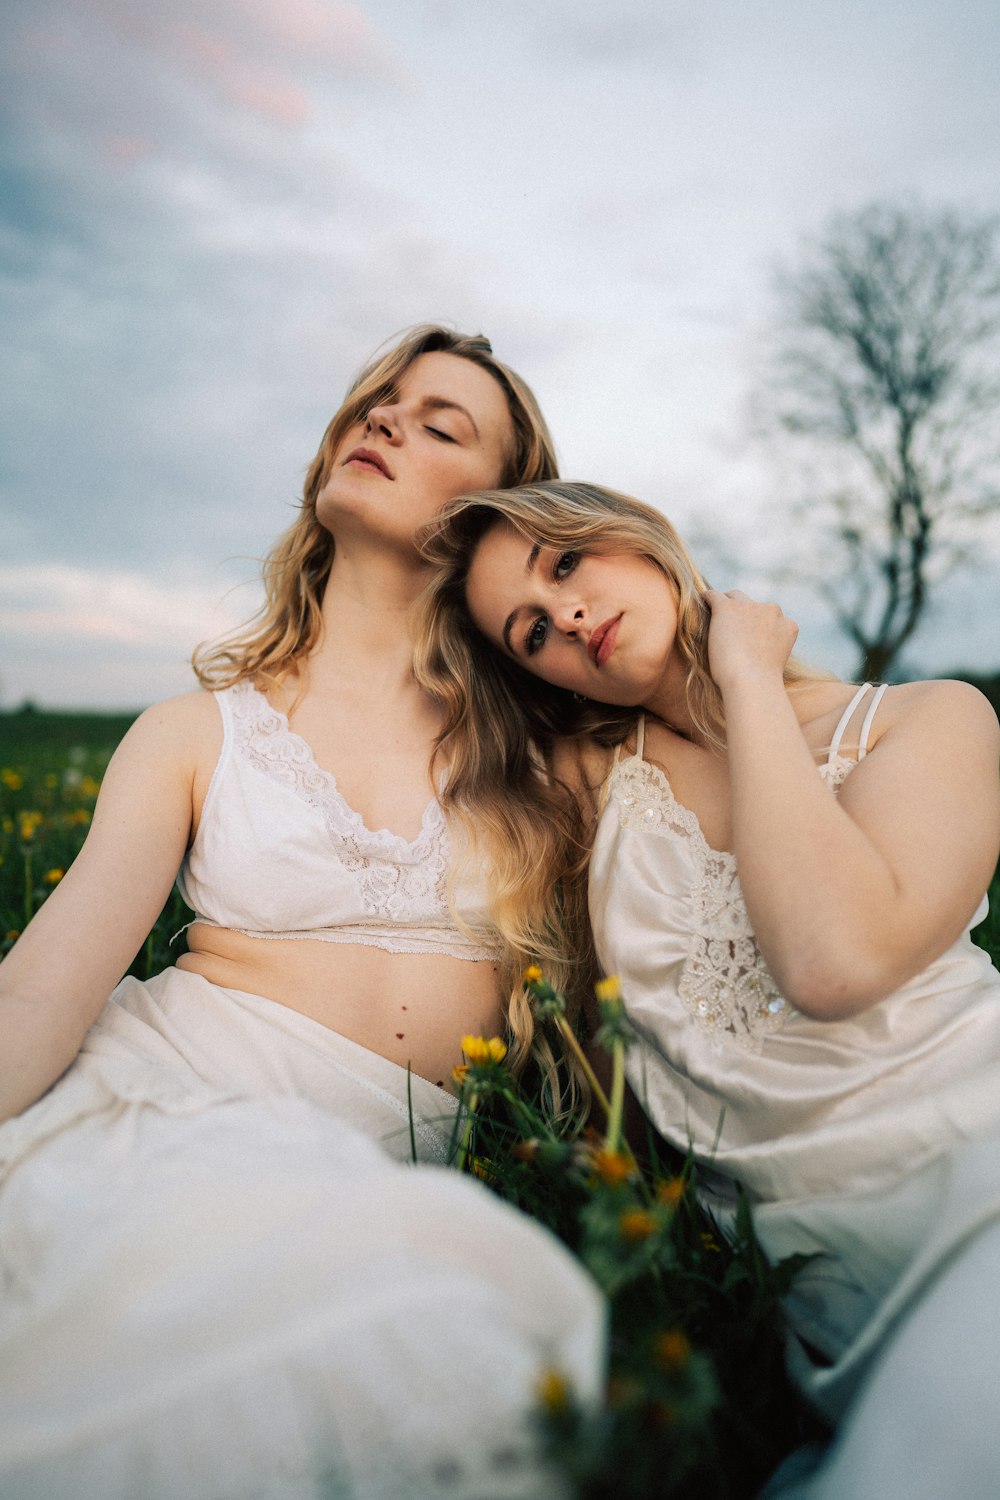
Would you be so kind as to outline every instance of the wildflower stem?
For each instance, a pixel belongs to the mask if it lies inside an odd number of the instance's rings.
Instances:
[[[622,1127],[623,1123],[625,1075],[624,1070],[624,1044],[619,1040],[615,1040],[612,1047],[612,1057],[613,1067],[610,1105],[607,1111],[608,1121],[606,1147],[608,1151],[620,1151],[622,1144]]]
[[[30,847],[24,849],[25,893],[25,902],[24,906],[25,916],[25,927],[30,922],[33,914],[32,851]]]
[[[572,1027],[563,1014],[555,1017],[558,1028],[577,1059],[595,1098],[599,1103],[605,1114],[606,1118],[610,1117],[611,1105]]]
[[[456,1165],[459,1172],[464,1171],[470,1147],[475,1115],[478,1105],[478,1095],[473,1091],[469,1097],[467,1104],[467,1117],[462,1139],[459,1149]]]

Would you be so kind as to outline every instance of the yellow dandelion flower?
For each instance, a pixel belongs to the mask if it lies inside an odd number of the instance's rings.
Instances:
[[[470,1034],[462,1037],[461,1044],[462,1051],[469,1063],[473,1064],[485,1062],[488,1056],[488,1051],[486,1039],[480,1036],[474,1036]]]
[[[46,872],[43,877],[44,882],[52,886],[56,885],[63,879],[65,872],[64,868],[55,867]]]
[[[19,832],[22,842],[32,842],[39,826],[43,821],[43,815],[36,811],[24,811],[19,814]]]
[[[523,978],[526,983],[539,983],[542,979],[542,969],[536,964],[530,964],[524,971]]]
[[[100,789],[100,782],[89,775],[84,775],[81,780],[80,785],[80,790],[83,795],[89,798],[96,798]]]
[[[597,1000],[606,1003],[623,1000],[620,979],[612,974],[597,982],[595,986],[595,992]]]
[[[71,811],[68,815],[66,821],[71,826],[89,825],[91,821],[91,812],[86,809],[81,808]]]
[[[657,1187],[657,1198],[660,1203],[671,1208],[675,1208],[683,1198],[686,1190],[683,1178],[676,1176],[660,1182]]]
[[[561,1371],[550,1366],[541,1373],[536,1388],[539,1402],[545,1410],[551,1414],[565,1413],[568,1409],[570,1402],[570,1387],[567,1379]]]
[[[499,1037],[486,1038],[479,1036],[467,1035],[462,1038],[461,1046],[464,1054],[470,1064],[483,1064],[489,1062],[501,1062],[506,1055],[507,1047]]]
[[[455,1066],[452,1071],[452,1077],[455,1083],[460,1086],[464,1085],[467,1079],[469,1071],[469,1065],[463,1063]]]
[[[608,1150],[602,1150],[595,1153],[593,1160],[594,1169],[605,1184],[615,1186],[622,1184],[632,1175],[633,1165],[631,1158],[620,1152]]]
[[[638,1243],[647,1239],[656,1232],[657,1222],[653,1215],[644,1209],[635,1209],[624,1212],[619,1219],[619,1229],[623,1238],[629,1242]]]
[[[12,791],[18,791],[22,789],[24,784],[23,776],[19,773],[9,768],[0,769],[0,783],[8,789]]]
[[[16,929],[10,929],[5,934],[5,940],[9,942],[14,942],[20,937],[20,930]]]
[[[673,1328],[660,1333],[654,1342],[654,1354],[657,1361],[662,1367],[672,1370],[679,1370],[685,1366],[691,1356],[691,1345],[686,1335],[679,1329]]]

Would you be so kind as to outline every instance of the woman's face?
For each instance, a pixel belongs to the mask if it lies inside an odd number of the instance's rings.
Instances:
[[[582,552],[534,544],[502,521],[485,534],[474,555],[467,578],[466,600],[475,625],[501,650],[537,677],[600,702],[625,706],[646,705],[661,690],[670,667],[677,622],[676,589],[660,569],[643,556],[633,553]]]
[[[340,539],[354,530],[377,534],[384,543],[413,551],[413,536],[447,501],[467,491],[497,486],[513,437],[511,418],[503,388],[485,369],[468,360],[442,351],[421,354],[402,374],[392,400],[374,408],[346,432],[334,456],[328,478],[317,499],[317,519]]]

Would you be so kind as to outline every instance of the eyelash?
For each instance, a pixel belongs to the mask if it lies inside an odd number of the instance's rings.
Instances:
[[[548,633],[548,617],[540,614],[529,626],[524,638],[524,651],[526,656],[533,656],[545,643]],[[557,582],[564,580],[574,569],[580,561],[580,555],[577,551],[568,550],[557,555],[553,563],[552,572],[553,579]],[[545,626],[540,638],[535,635],[539,628]],[[562,565],[569,560],[568,566],[561,572]]]
[[[440,440],[450,443],[455,443],[456,439],[449,434],[427,425],[426,430]]]

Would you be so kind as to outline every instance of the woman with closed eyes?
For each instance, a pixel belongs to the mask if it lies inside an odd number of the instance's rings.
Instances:
[[[444,1171],[458,1106],[448,1084],[465,1035],[507,1032],[512,1067],[534,1054],[557,1112],[563,1073],[534,1031],[517,979],[528,955],[550,947],[555,895],[537,881],[513,888],[511,861],[547,839],[562,846],[573,820],[524,746],[502,796],[476,800],[476,744],[460,729],[443,744],[441,707],[413,680],[410,608],[427,574],[414,535],[449,499],[470,488],[548,478],[556,471],[550,438],[530,391],[481,339],[430,326],[414,330],[362,372],[329,427],[308,472],[300,514],[265,564],[266,604],[250,627],[195,656],[201,689],[146,711],[110,762],[85,849],[0,967],[0,1491],[6,1499],[286,1500],[549,1496],[554,1492],[528,1420],[540,1369],[558,1363],[590,1398],[599,1391],[604,1317],[598,1292],[561,1245],[469,1180]],[[175,966],[145,983],[123,976],[179,873],[194,918]]]
[[[812,1500],[1000,1494],[1000,1311],[990,1289],[1000,1271],[1000,976],[968,933],[981,918],[1000,843],[997,720],[985,698],[962,682],[853,685],[807,669],[790,656],[797,629],[776,606],[709,589],[673,528],[652,508],[601,487],[556,481],[460,497],[427,528],[422,545],[434,571],[422,604],[417,676],[462,719],[489,722],[495,774],[502,774],[506,738],[526,735],[574,779],[590,822],[589,910],[599,967],[618,975],[638,1039],[627,1055],[630,1084],[657,1131],[698,1162],[700,1191],[724,1225],[734,1210],[737,1183],[750,1197],[758,1234],[769,1256],[814,1255],[788,1298],[791,1372],[842,1435],[813,1477],[774,1490]],[[586,935],[570,930],[566,941],[585,952]]]

